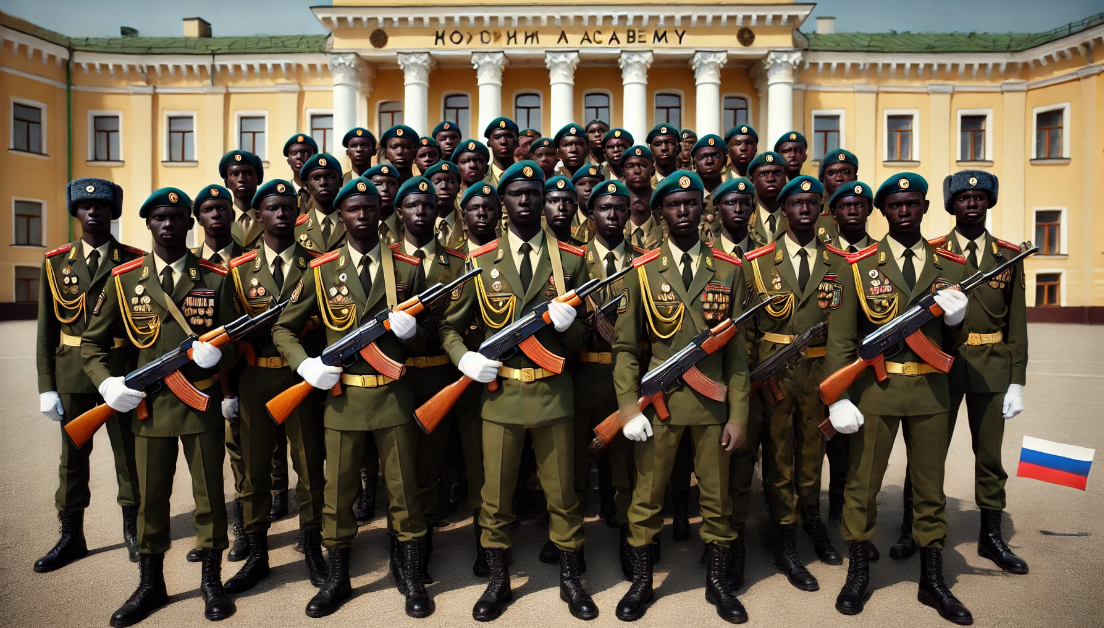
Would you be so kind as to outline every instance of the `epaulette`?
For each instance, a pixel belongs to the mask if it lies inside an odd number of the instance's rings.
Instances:
[[[941,248],[934,248],[935,252],[942,257],[962,264],[966,264],[966,259],[965,257],[951,252],[945,249]]]
[[[585,254],[585,249],[581,247],[577,247],[558,240],[558,246],[559,250],[567,252],[572,253],[582,258]]]
[[[202,258],[198,258],[197,261],[199,266],[216,273],[225,276],[229,273],[228,269],[219,264],[214,263]]]
[[[115,267],[112,271],[112,276],[117,276],[138,268],[144,263],[144,256]]]
[[[469,254],[473,258],[494,250],[498,247],[498,240],[495,240],[476,249]]]
[[[298,217],[296,221],[295,226],[299,226],[303,224],[309,220],[309,213],[307,214],[303,214]]]
[[[128,245],[122,244],[120,242],[119,246],[121,249],[129,253],[141,256],[145,256],[147,252],[139,248]]]
[[[845,259],[851,264],[857,263],[859,261],[874,254],[877,250],[877,242],[864,249],[852,254],[848,254]]]
[[[46,258],[50,258],[57,255],[68,252],[72,248],[72,244],[66,244],[53,250],[47,252],[45,255]]]
[[[825,243],[824,245],[827,250],[841,257],[847,257],[848,253],[845,251],[829,244]]]
[[[1010,242],[998,239],[995,239],[996,243],[1000,246],[1009,249],[1018,253],[1022,250],[1020,247]]]
[[[254,259],[258,255],[259,251],[257,250],[253,250],[233,259],[230,263],[230,267],[233,268],[250,261]]]
[[[449,248],[445,248],[446,253],[461,259],[467,259],[467,254],[462,251],[454,249]]]
[[[421,260],[415,257],[406,255],[395,251],[393,254],[393,258],[406,262],[413,265],[417,266],[421,264]]]
[[[714,258],[718,258],[723,260],[734,264],[738,266],[742,266],[742,262],[734,256],[728,254],[719,249],[713,248],[712,251]]]
[[[643,255],[648,254],[649,250],[642,247],[632,246],[634,247],[632,247],[635,253],[639,255]]]
[[[310,249],[304,249],[304,252],[311,257],[315,259],[324,254],[323,252]]]
[[[774,251],[776,247],[776,243],[771,243],[771,244],[761,247],[750,252],[745,256],[748,261],[750,261]]]
[[[340,251],[339,250],[329,252],[318,257],[310,262],[310,267],[315,268],[338,258]]]
[[[942,248],[945,244],[947,240],[947,236],[946,235],[935,238],[929,239],[928,243],[937,248]]]
[[[660,255],[661,249],[655,249],[646,253],[640,257],[635,258],[632,262],[634,267],[640,267],[649,262],[655,259]]]
[[[401,243],[397,242],[388,245],[393,251],[397,252],[401,251],[400,250]]]

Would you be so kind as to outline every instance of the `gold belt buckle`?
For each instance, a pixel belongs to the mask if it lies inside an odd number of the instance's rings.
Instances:
[[[903,365],[902,374],[908,376],[919,376],[919,364],[914,362],[904,362]]]
[[[524,368],[519,370],[519,380],[523,382],[529,383],[535,381],[535,369],[531,368]]]

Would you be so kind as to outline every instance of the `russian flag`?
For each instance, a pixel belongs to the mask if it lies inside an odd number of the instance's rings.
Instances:
[[[1017,476],[1029,478],[1082,490],[1086,489],[1087,479],[1095,450],[1024,436]]]

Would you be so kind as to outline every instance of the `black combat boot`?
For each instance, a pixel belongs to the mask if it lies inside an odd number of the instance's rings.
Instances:
[[[128,551],[128,557],[131,563],[136,563],[139,561],[139,545],[137,532],[138,506],[122,506],[123,524],[123,536],[125,545]]]
[[[269,522],[275,522],[288,515],[288,490],[282,490],[273,493],[269,516]]]
[[[436,581],[428,571],[428,566],[433,548],[433,538],[434,528],[431,523],[427,528],[425,535],[417,540],[419,547],[420,564],[419,566],[422,582],[427,585]]]
[[[745,609],[731,589],[727,580],[727,568],[730,557],[728,547],[715,543],[708,543],[707,548],[707,570],[705,594],[707,602],[715,606],[718,614],[722,619],[731,623],[741,624],[748,621],[748,616]]]
[[[837,598],[835,608],[844,615],[855,615],[861,613],[866,602],[872,594],[869,571],[868,554],[863,542],[852,542],[848,544],[849,554],[849,563],[846,581]]]
[[[374,516],[376,505],[376,495],[378,475],[378,469],[367,469],[361,468],[361,489],[354,505],[354,515],[359,525],[364,525],[370,522]]]
[[[993,561],[1003,570],[1011,573],[1020,575],[1028,573],[1028,566],[1026,562],[1011,551],[1002,536],[1001,526],[1002,510],[983,509],[981,511],[981,522],[978,546],[978,555]]]
[[[475,541],[476,558],[472,568],[473,574],[478,577],[485,578],[489,576],[489,567],[487,563],[487,555],[481,545],[481,537],[482,529],[479,523],[479,513],[478,511],[473,514],[473,526]]]
[[[226,595],[221,579],[222,550],[204,549],[202,553],[202,563],[200,591],[205,604],[204,617],[210,621],[220,621],[233,615],[236,609],[233,600]]]
[[[549,539],[542,547],[539,553],[538,558],[539,562],[546,564],[555,564],[559,562],[560,558],[560,549]]]
[[[249,554],[241,569],[225,583],[225,589],[227,593],[236,594],[250,590],[270,573],[269,558],[267,543],[267,531],[257,531],[249,534]]]
[[[505,604],[513,598],[506,558],[506,551],[502,549],[483,549],[486,555],[486,561],[489,571],[489,582],[488,587],[476,603],[473,609],[473,618],[477,621],[485,622],[494,620],[502,614]]]
[[[351,586],[349,576],[349,548],[330,548],[329,553],[329,569],[327,577],[319,591],[308,604],[305,612],[308,617],[317,618],[328,616],[333,613],[340,607],[341,603],[351,597]]]
[[[801,590],[810,592],[819,590],[819,585],[816,579],[806,568],[797,554],[795,534],[796,524],[775,525],[775,537],[774,541],[775,563],[780,572],[786,575],[792,585]]]
[[[726,571],[726,579],[731,590],[736,591],[742,589],[744,582],[745,560],[745,551],[744,524],[739,524],[734,528],[737,535],[735,542],[730,546],[729,551],[728,563]]]
[[[829,493],[828,521],[828,525],[834,528],[840,528],[842,521],[844,502],[844,496]]]
[[[574,551],[560,550],[560,594],[561,600],[567,603],[571,615],[577,619],[586,620],[592,620],[598,617],[599,611],[591,596],[586,592],[580,579],[581,569],[580,562],[582,551]]]
[[[803,529],[812,539],[815,552],[823,563],[830,565],[842,565],[843,559],[833,545],[827,534],[827,528],[820,518],[819,504],[802,508]]]
[[[139,562],[140,584],[124,605],[113,614],[110,620],[110,625],[114,628],[124,628],[139,623],[148,617],[154,611],[167,603],[168,599],[163,573],[164,554],[151,555],[147,554],[141,554]]]
[[[674,541],[684,541],[690,539],[690,525],[688,520],[689,498],[689,493],[674,493],[672,497],[673,508],[672,537]]]
[[[942,551],[938,548],[932,547],[922,547],[921,552],[921,575],[917,599],[922,603],[936,609],[943,618],[958,625],[971,625],[973,621],[972,614],[951,592],[944,580],[943,569]]]
[[[33,570],[38,573],[47,573],[61,568],[87,555],[88,551],[83,529],[84,509],[69,512],[58,511],[58,519],[60,523],[60,539],[49,552],[34,563]]]
[[[244,531],[244,515],[242,502],[239,500],[235,500],[234,505],[234,511],[232,525],[232,529],[234,536],[234,542],[227,556],[227,560],[231,562],[239,562],[246,559],[249,555],[249,540]]]
[[[872,541],[867,541],[863,543],[866,553],[868,562],[872,563],[877,562],[880,558],[880,553],[876,546],[874,545]]]
[[[626,524],[621,526],[619,544],[619,553],[621,569],[626,581],[633,582],[634,569],[632,559],[632,548],[628,541],[629,535],[629,526]]]
[[[435,605],[426,590],[422,575],[423,560],[421,556],[422,544],[418,538],[401,544],[405,566],[404,573],[404,579],[400,591],[406,598],[405,609],[408,616],[415,618],[424,618],[429,616],[435,611]]]
[[[655,553],[649,545],[637,548],[633,546],[630,551],[633,570],[632,584],[629,589],[619,602],[616,609],[616,617],[623,621],[635,621],[644,616],[647,607],[654,599],[652,560]]]
[[[328,574],[328,569],[322,553],[321,540],[321,530],[302,530],[301,535],[303,541],[305,561],[308,569],[310,583],[316,587],[320,587],[324,584]]]
[[[913,501],[911,497],[911,493],[906,493],[903,503],[904,508],[898,541],[890,547],[890,557],[896,560],[905,560],[911,557],[916,551],[916,545],[912,534],[913,516]]]
[[[401,592],[405,584],[405,560],[401,544],[394,534],[389,534],[389,567],[392,575]]]

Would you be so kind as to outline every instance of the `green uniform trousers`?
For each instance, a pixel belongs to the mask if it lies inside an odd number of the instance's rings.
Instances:
[[[240,499],[244,490],[245,474],[245,464],[243,459],[240,429],[240,417],[228,420],[225,425],[225,446],[229,460],[234,482],[235,499]]]
[[[420,513],[416,476],[416,427],[409,423],[403,425],[370,431],[348,431],[325,428],[326,466],[326,480],[324,492],[323,527],[323,542],[327,548],[345,548],[350,546],[358,531],[358,525],[353,513],[353,507],[360,484],[360,471],[366,445],[371,438],[380,454],[388,503],[388,513],[394,533],[401,543],[424,536],[426,527]]]
[[[423,430],[415,426],[415,432],[417,439],[417,453],[416,468],[421,516],[428,526],[434,523],[441,477],[445,466],[447,449],[455,413],[450,411],[432,433],[427,435]],[[415,400],[419,406],[428,401],[443,388],[460,377],[460,373],[449,365],[424,368],[407,368],[412,376]]]
[[[550,517],[549,538],[561,549],[571,551],[580,549],[583,544],[582,515],[574,488],[573,474],[574,462],[574,438],[573,417],[569,416],[558,422],[528,429],[531,433],[539,480],[543,489]],[[480,524],[483,529],[481,540],[483,548],[506,549],[512,545],[510,526],[515,520],[512,506],[527,428],[522,425],[495,423],[483,420],[484,481]]]
[[[275,462],[272,457],[274,439],[291,440],[292,465],[298,476],[295,495],[299,510],[300,529],[321,530],[324,485],[324,431],[318,397],[312,394],[290,414],[283,425],[277,425],[268,414],[265,405],[270,399],[299,382],[300,378],[289,368],[274,369],[246,366],[240,378],[240,416],[239,426],[244,467],[244,485],[240,495],[243,506],[245,532],[266,531],[270,526],[269,513],[271,509]]]
[[[274,436],[274,445],[271,462],[271,475],[272,491],[289,491],[288,443],[290,438],[285,432],[285,425],[277,426]],[[296,495],[298,496],[298,489]]]
[[[838,434],[825,444],[825,449],[829,466],[829,495],[843,497],[845,490],[849,468],[849,459],[850,435]]]
[[[1007,474],[1003,467],[1001,455],[1005,425],[1006,421],[1003,417],[1003,403],[1004,393],[965,393],[952,391],[948,431],[948,443],[954,430],[964,396],[971,435],[971,441],[975,459],[975,501],[979,508],[1002,510],[1007,506],[1005,488]]]
[[[591,461],[587,451],[595,435],[593,429],[612,414],[618,411],[616,395],[610,381],[613,366],[589,363],[579,364],[579,371],[574,381],[575,391],[575,417],[573,422],[575,438],[575,449],[574,486],[580,506],[580,512],[584,514],[590,482]],[[608,480],[614,491],[614,501],[619,522],[627,523],[627,513],[631,502],[633,481],[635,472],[632,442],[619,436],[612,441],[598,465],[600,486],[603,481],[603,467],[608,467]]]
[[[763,426],[766,420],[763,414],[762,402],[758,393],[754,391],[749,398],[749,412],[747,426],[747,437],[743,445],[731,454],[729,489],[732,505],[731,525],[735,526],[746,523],[750,510],[750,499],[755,463],[758,458],[762,437]]]
[[[484,482],[482,438],[483,421],[481,415],[482,385],[469,385],[453,407],[453,413],[456,418],[456,427],[459,433],[469,490],[468,495],[469,506],[477,520],[482,507],[482,493]]]
[[[730,456],[720,444],[723,428],[722,424],[706,425],[674,425],[653,421],[653,436],[645,441],[635,443],[636,485],[628,515],[630,528],[630,544],[634,547],[642,547],[653,542],[663,525],[661,512],[665,489],[675,463],[676,452],[684,432],[690,431],[694,453],[694,472],[697,476],[700,495],[700,508],[703,520],[699,534],[705,543],[729,543],[737,538],[729,522],[732,506],[729,490]]]
[[[138,524],[138,537],[141,554],[159,555],[167,552],[171,545],[170,522],[170,501],[180,441],[190,470],[194,504],[193,523],[197,533],[196,548],[222,550],[228,548],[227,519],[223,488],[224,435],[217,430],[172,437],[136,437],[136,456],[141,496]]]
[[[943,485],[950,422],[946,413],[910,417],[866,415],[863,427],[850,437],[850,469],[845,496],[842,535],[849,542],[869,541],[874,535],[878,496],[899,426],[903,429],[913,498],[913,537],[920,547],[943,548],[947,533],[946,500]]]
[[[83,447],[77,449],[62,428],[61,433],[62,444],[59,465],[59,485],[54,499],[57,510],[70,512],[87,508],[91,498],[89,486],[90,478],[90,457],[93,450],[93,440],[89,440]],[[132,413],[115,414],[107,421],[106,428],[113,454],[116,478],[118,485],[117,501],[120,506],[136,506],[140,503],[139,488],[135,455],[135,437],[131,428]],[[60,396],[64,412],[64,420],[61,427],[102,402],[98,394],[62,394]]]
[[[826,409],[819,397],[818,389],[810,384],[822,380],[823,358],[798,358],[794,366],[776,374],[776,384],[785,397],[777,403],[767,388],[757,391],[768,424],[763,435],[764,482],[770,485],[769,495],[770,515],[772,523],[787,525],[801,522],[800,507],[819,505],[824,454],[824,443],[817,426],[826,418]]]

